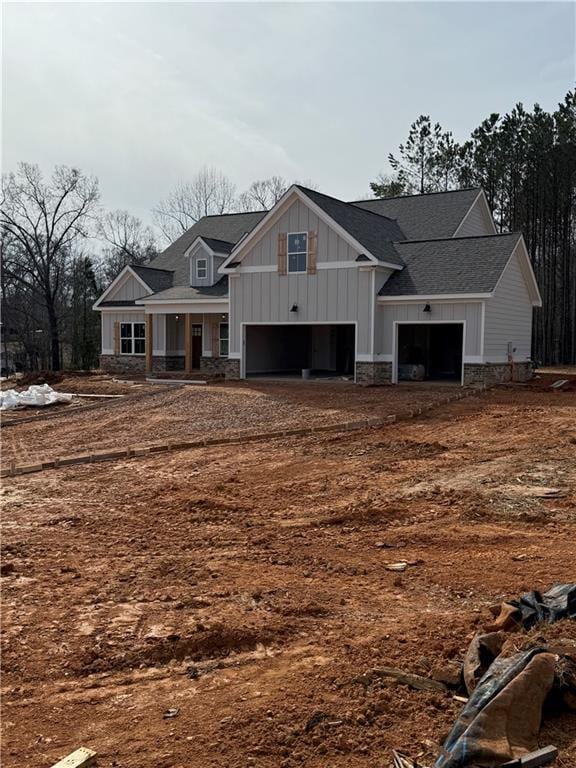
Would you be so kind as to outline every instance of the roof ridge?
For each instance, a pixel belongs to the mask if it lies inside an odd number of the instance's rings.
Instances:
[[[322,196],[340,203],[362,211],[365,213],[376,216],[381,219],[384,219],[398,223],[396,218],[394,218],[366,209],[356,207],[353,202],[348,202],[327,194],[296,184],[295,186],[306,193],[309,192]]]
[[[483,187],[466,187],[459,189],[420,193],[403,195],[399,195],[379,198],[379,197],[350,201],[348,204],[355,205],[359,203],[398,199],[405,199],[419,197],[429,197],[435,195],[452,194],[470,191],[482,191]]]
[[[169,272],[174,272],[175,270],[160,268],[155,267],[147,265],[132,264],[128,264],[132,269],[137,268],[148,269],[156,271]],[[158,254],[158,256],[160,255],[162,254]],[[153,257],[156,258],[158,257]]]
[[[522,232],[516,231],[518,232],[513,232],[495,233],[491,234],[470,236],[454,237],[429,238],[419,239],[412,239],[401,241],[393,241],[395,245],[398,245],[414,243],[435,242],[446,241],[450,242],[454,241],[467,240],[485,239],[498,237],[521,236]]]

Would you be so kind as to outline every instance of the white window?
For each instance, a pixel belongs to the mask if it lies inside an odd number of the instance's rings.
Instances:
[[[226,323],[221,323],[219,327],[219,355],[222,357],[227,357],[229,352],[229,325]]]
[[[196,261],[196,280],[203,280],[207,278],[207,258],[198,258]]]
[[[306,232],[301,233],[288,233],[287,239],[288,269],[288,273],[305,273],[307,270],[307,258],[308,236]]]
[[[145,354],[145,323],[120,323],[120,353],[128,355],[141,355]]]

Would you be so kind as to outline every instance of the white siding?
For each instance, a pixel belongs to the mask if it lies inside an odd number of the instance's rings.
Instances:
[[[479,357],[481,352],[482,302],[432,302],[414,302],[382,304],[378,305],[377,314],[377,325],[381,331],[377,337],[381,346],[376,349],[376,354],[381,354],[390,359],[393,352],[393,330],[395,321],[466,321],[466,329],[464,351],[465,357]],[[430,304],[432,312],[425,315],[422,311],[425,303]]]
[[[514,253],[503,273],[492,298],[486,300],[485,331],[485,344],[484,353],[486,362],[502,362],[507,360],[508,343],[512,343],[514,360],[522,361],[531,359],[531,341],[533,308],[525,281],[521,270],[518,255]]]
[[[468,237],[494,234],[495,230],[491,214],[488,206],[483,195],[480,195],[472,206],[467,215],[463,220],[453,236],[458,237]]]

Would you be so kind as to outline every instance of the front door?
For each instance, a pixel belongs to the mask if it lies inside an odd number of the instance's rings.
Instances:
[[[195,370],[200,367],[200,358],[202,354],[202,324],[197,325],[192,325],[192,366]]]

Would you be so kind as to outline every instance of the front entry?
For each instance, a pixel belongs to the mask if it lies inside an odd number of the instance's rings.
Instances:
[[[202,324],[194,324],[192,327],[192,367],[197,370],[200,366],[200,359],[202,355]]]

